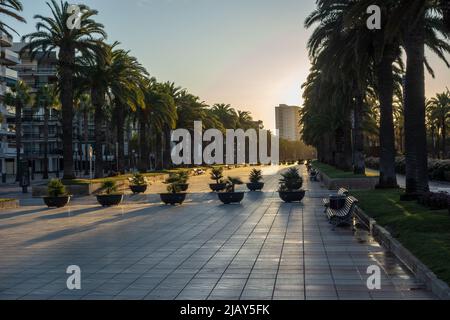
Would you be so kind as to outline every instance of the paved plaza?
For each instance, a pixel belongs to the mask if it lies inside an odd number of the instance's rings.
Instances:
[[[348,227],[333,230],[322,211],[321,198],[329,193],[316,182],[305,181],[304,188],[309,191],[302,204],[285,204],[280,201],[276,192],[279,177],[276,169],[265,168],[265,193],[248,193],[242,205],[222,205],[215,194],[208,193],[208,175],[191,179],[191,194],[184,206],[172,207],[161,206],[158,195],[152,194],[137,196],[127,195],[125,203],[117,208],[101,208],[92,197],[75,199],[69,208],[47,209],[41,204],[41,200],[23,199],[21,209],[0,212],[0,299],[181,299],[198,300],[247,299],[256,300],[289,299],[297,300],[338,299],[434,299],[392,255],[370,238],[366,231]],[[66,285],[66,267],[78,264],[82,273],[81,290],[69,291]],[[382,271],[382,290],[369,291],[367,287],[367,267],[378,264]],[[250,169],[244,168],[229,174],[246,176]],[[150,192],[164,191],[162,184],[150,187]]]

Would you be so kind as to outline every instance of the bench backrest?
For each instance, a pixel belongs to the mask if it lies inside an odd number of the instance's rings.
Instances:
[[[345,195],[346,197],[349,193],[349,192],[348,190],[344,188],[340,188],[338,191],[339,196],[340,195]]]
[[[351,196],[347,197],[345,205],[341,210],[345,211],[346,213],[350,212],[353,208],[358,202],[359,201],[355,198]]]

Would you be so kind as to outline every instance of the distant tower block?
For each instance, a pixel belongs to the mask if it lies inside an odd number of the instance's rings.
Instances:
[[[301,137],[300,116],[300,107],[296,106],[289,106],[281,103],[278,107],[275,107],[276,119],[276,128],[279,130],[280,138],[290,141],[300,141]]]

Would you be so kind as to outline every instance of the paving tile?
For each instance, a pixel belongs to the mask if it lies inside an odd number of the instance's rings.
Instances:
[[[209,177],[194,177],[191,187],[196,190],[185,205],[176,207],[161,207],[157,195],[126,196],[126,205],[119,208],[101,209],[91,197],[75,199],[70,208],[41,212],[41,203],[13,210],[14,216],[2,222],[2,234],[9,242],[0,242],[0,299],[124,299],[191,299],[196,300],[213,299],[217,300],[228,299],[332,300],[377,299],[433,299],[433,295],[421,289],[421,285],[395,258],[372,239],[365,230],[359,229],[355,233],[349,228],[332,229],[324,216],[321,198],[329,193],[318,184],[308,181],[304,170],[306,189],[310,190],[303,204],[285,204],[280,202],[275,192],[278,186],[278,175],[265,176],[266,190],[255,202],[250,193],[240,206],[221,206],[208,189]],[[365,285],[367,265],[378,264],[383,270],[381,292],[369,292]],[[82,268],[82,291],[71,292],[66,289],[66,267],[75,264]],[[37,210],[33,215],[20,213],[30,210]],[[152,189],[161,188],[165,188],[157,183]]]

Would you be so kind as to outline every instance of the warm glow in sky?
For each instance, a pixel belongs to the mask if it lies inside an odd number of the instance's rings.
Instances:
[[[303,28],[304,19],[314,8],[315,0],[109,0],[82,0],[73,2],[82,2],[100,11],[97,20],[104,23],[109,36],[108,42],[118,41],[142,62],[153,76],[162,81],[173,81],[178,85],[184,87],[210,104],[219,103],[230,103],[236,108],[251,111],[255,118],[263,120],[267,128],[274,129],[275,125],[274,107],[281,103],[301,105],[300,85],[305,81],[309,68],[309,62],[306,49],[307,39],[311,31]],[[434,55],[429,54],[437,75],[436,80],[427,80],[427,95],[433,95],[450,86],[450,72],[443,63],[437,61]],[[50,14],[44,0],[23,0],[27,24],[20,25],[15,23],[20,34],[33,31],[35,23],[32,18],[35,13]]]

